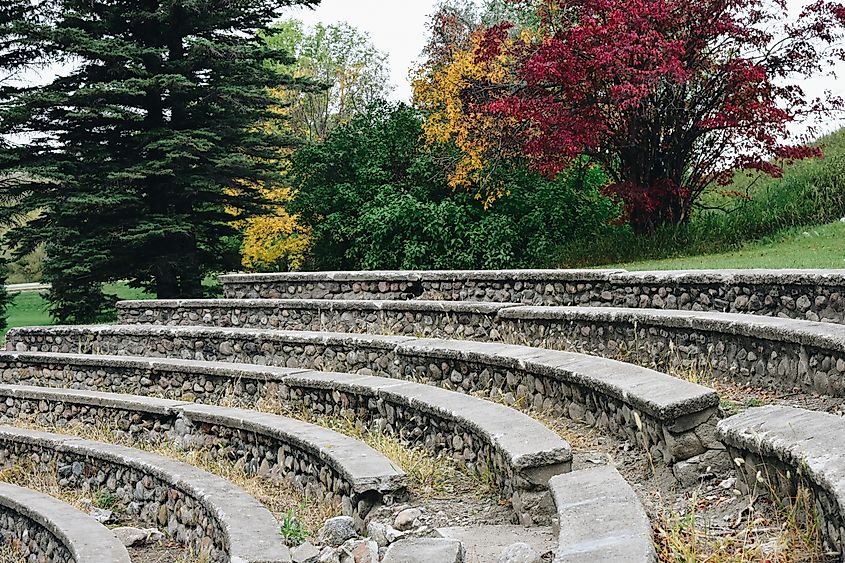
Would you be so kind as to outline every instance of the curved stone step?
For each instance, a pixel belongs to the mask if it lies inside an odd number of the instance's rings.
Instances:
[[[288,408],[304,407],[314,414],[327,414],[365,422],[376,431],[392,433],[415,445],[423,445],[437,452],[446,451],[473,469],[492,468],[499,489],[511,498],[523,522],[531,519],[531,511],[520,507],[531,503],[533,492],[545,490],[549,476],[570,470],[572,454],[570,446],[556,434],[532,418],[508,407],[471,396],[421,384],[377,377],[273,367],[180,360],[42,353],[0,352],[0,370],[4,381],[19,381],[41,386],[101,389],[131,394],[179,397],[184,388],[203,390],[195,399],[208,403],[237,401],[248,406],[275,401]],[[33,411],[50,422],[68,423],[79,418],[115,418],[99,411],[96,406],[107,398],[114,408],[123,408],[119,395],[0,384],[0,417],[4,416],[9,405],[22,414]],[[182,413],[189,421],[198,415],[196,409],[214,409],[181,402],[131,397],[138,407],[155,412]],[[75,403],[95,407],[81,412],[62,408],[60,414],[50,401],[57,397],[60,404]],[[26,409],[20,403],[24,400],[33,401]]]
[[[211,561],[230,561],[262,563],[289,562],[290,557],[279,536],[279,526],[274,516],[254,498],[230,482],[189,465],[147,451],[56,434],[0,425],[0,463],[6,465],[35,460],[37,470],[44,471],[58,470],[60,486],[87,491],[107,489],[127,502],[138,518],[154,525],[166,527],[170,535],[199,552],[208,551]]]
[[[416,299],[514,302],[541,305],[583,305],[735,312],[845,323],[845,270],[709,270],[630,272],[622,270],[495,270],[483,271],[318,272],[226,275],[220,277],[227,298],[315,299]]]
[[[0,531],[5,544],[12,537],[27,546],[35,545],[35,550],[28,550],[21,555],[25,557],[34,556],[34,560],[58,563],[130,563],[130,558],[126,549],[110,530],[92,518],[68,504],[43,493],[0,481]]]
[[[411,335],[438,338],[457,338],[514,343],[546,348],[571,350],[619,358],[660,369],[681,368],[783,391],[802,390],[841,397],[845,396],[845,325],[731,313],[592,307],[523,306],[506,303],[481,303],[446,301],[304,300],[251,300],[203,300],[122,302],[118,305],[122,319],[132,324],[228,326],[293,330],[322,330],[357,333]]]
[[[407,476],[382,454],[359,441],[329,429],[291,418],[248,410],[126,394],[20,385],[0,385],[0,421],[8,424],[20,417],[34,416],[37,422],[53,425],[81,424],[100,428],[105,423],[142,441],[175,443],[184,448],[210,451],[242,466],[247,474],[258,473],[284,477],[309,493],[309,497],[340,501],[347,515],[363,519],[371,508],[387,497],[391,499],[404,497]],[[106,369],[106,363],[98,365],[99,370]]]
[[[800,484],[812,493],[815,511],[822,520],[821,530],[829,546],[841,554],[845,545],[845,465],[845,418],[827,413],[784,406],[766,406],[751,409],[720,421],[717,432],[735,461],[738,475],[738,485],[745,491],[766,494],[771,487],[783,500],[795,496]]]
[[[520,306],[515,303],[468,302],[460,301],[287,299],[216,299],[212,300],[169,300],[123,301],[117,303],[118,324],[155,324],[173,326],[198,326],[260,328],[404,335],[440,338],[465,338],[498,339],[499,312],[507,308]]]
[[[549,481],[560,526],[558,551],[555,555],[554,563],[651,563],[657,560],[650,521],[637,495],[615,468],[604,466],[556,476]]]
[[[368,335],[224,328],[167,327],[142,325],[86,327],[50,327],[14,329],[7,336],[8,346],[19,350],[180,357],[195,359],[247,363],[268,363],[282,366],[388,376],[401,379],[417,379],[464,392],[498,390],[515,400],[521,398],[538,407],[603,427],[643,448],[668,463],[688,459],[721,446],[712,438],[720,400],[714,391],[658,372],[616,361],[581,354],[501,344]]]
[[[506,339],[519,340],[522,344],[572,349],[605,356],[624,355],[634,361],[664,369],[678,367],[754,385],[792,392],[796,388],[840,397],[845,396],[845,326],[830,323],[730,313],[608,308],[564,307],[518,307],[501,310],[497,331]]]

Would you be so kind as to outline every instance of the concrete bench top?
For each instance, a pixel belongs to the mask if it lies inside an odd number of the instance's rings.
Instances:
[[[773,457],[788,465],[800,469],[802,474],[812,482],[831,493],[839,504],[840,512],[845,508],[845,418],[827,413],[785,406],[771,405],[751,409],[720,421],[717,427],[717,435],[726,445],[754,453],[762,457]]]
[[[79,366],[103,370],[133,367],[171,372],[183,369],[192,373],[220,375],[237,380],[245,377],[276,381],[289,386],[343,391],[358,395],[377,397],[446,419],[474,429],[507,455],[512,466],[519,469],[570,462],[573,456],[569,444],[536,420],[514,409],[476,397],[432,386],[381,377],[242,364],[221,364],[228,368],[222,371],[218,362],[51,353],[0,352],[0,362],[18,362],[35,365]],[[302,422],[291,429],[280,424],[281,417],[249,411],[132,395],[17,385],[0,385],[0,397],[8,396],[36,400],[50,400],[109,406],[156,413],[181,412],[190,418],[263,433],[287,432],[287,439],[307,442],[300,447],[318,451],[347,475],[364,487],[375,483],[397,487],[401,477],[384,462],[374,465],[374,459],[382,456],[364,444],[327,430],[319,432]],[[355,466],[365,462],[365,470]]]
[[[117,303],[117,309],[122,310],[177,309],[181,308],[198,310],[207,309],[274,309],[350,311],[384,311],[421,312],[430,311],[444,313],[470,313],[495,314],[502,309],[521,306],[516,303],[432,300],[363,300],[301,299],[201,299],[194,300],[187,299],[183,300],[147,300],[121,301]]]
[[[563,281],[570,280],[605,280],[610,274],[624,272],[624,270],[612,269],[608,270],[576,269],[534,270],[527,269],[523,270],[485,270],[401,271],[350,271],[274,273],[260,274],[230,274],[218,276],[222,284],[235,283],[288,282],[374,282],[454,281],[510,279]]]
[[[43,493],[11,484],[0,482],[0,505],[37,523],[58,538],[77,563],[131,563],[127,550],[111,531],[94,519],[70,505]]]
[[[509,407],[464,394],[432,386],[382,377],[311,371],[292,374],[285,379],[285,384],[294,387],[314,387],[326,389],[338,389],[353,393],[384,397],[393,402],[409,406],[413,409],[430,412],[474,429],[508,456],[510,465],[518,469],[570,462],[572,458],[571,446],[555,433],[531,417]]]
[[[314,455],[328,464],[347,479],[356,493],[374,490],[381,492],[394,491],[405,487],[407,475],[382,454],[360,441],[335,431],[299,420],[272,414],[240,409],[124,394],[82,390],[75,390],[14,385],[0,385],[0,397],[12,397],[35,401],[41,400],[75,404],[84,404],[113,409],[177,417],[181,415],[193,421],[202,422],[273,437]],[[99,367],[105,367],[111,358],[107,358]]]
[[[343,312],[364,312],[385,311],[450,314],[473,313],[488,315],[503,320],[546,321],[591,321],[613,323],[637,323],[672,328],[691,329],[801,344],[829,350],[845,351],[845,325],[789,318],[718,312],[666,309],[560,306],[528,306],[512,303],[453,301],[404,300],[353,300],[307,299],[303,300],[224,299],[218,300],[144,301],[129,301],[117,303],[122,310],[137,309],[141,310],[177,308],[216,309],[250,309],[305,310]]]
[[[652,537],[651,523],[637,495],[615,468],[607,466],[558,475],[552,478],[549,483],[560,524],[559,547],[554,559],[555,563],[649,563],[657,560]]]
[[[716,270],[649,271],[630,272],[618,269],[592,270],[571,270],[550,269],[544,270],[386,271],[362,271],[306,272],[256,274],[233,274],[218,276],[222,284],[336,282],[389,282],[501,280],[530,281],[603,281],[622,284],[684,283],[699,284],[774,284],[807,285],[845,285],[845,270],[780,269]]]
[[[613,323],[639,324],[713,332],[807,345],[828,350],[845,351],[845,325],[788,318],[752,315],[737,313],[598,307],[534,306],[505,307],[497,313],[503,319],[534,321],[591,321]]]
[[[716,391],[653,370],[618,361],[575,353],[496,343],[359,334],[258,329],[137,325],[98,325],[15,328],[7,334],[7,347],[25,350],[28,346],[20,339],[34,338],[71,339],[74,343],[93,341],[97,338],[178,338],[189,342],[205,338],[244,340],[256,345],[263,341],[299,345],[337,345],[358,349],[392,351],[399,355],[460,360],[535,370],[544,375],[574,382],[616,398],[660,419],[674,418],[719,405],[719,399]]]
[[[242,489],[224,479],[184,463],[150,452],[118,445],[81,439],[64,435],[0,425],[0,443],[23,443],[44,449],[73,453],[87,458],[129,467],[156,477],[191,496],[213,515],[226,535],[231,562],[246,563],[290,562],[290,555],[279,539],[279,525],[275,517],[260,503]]]

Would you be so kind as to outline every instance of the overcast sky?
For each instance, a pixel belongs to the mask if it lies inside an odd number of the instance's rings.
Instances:
[[[320,22],[324,24],[346,22],[369,34],[375,47],[388,54],[394,90],[393,97],[398,100],[409,101],[411,96],[411,86],[408,78],[411,67],[419,57],[425,42],[427,17],[433,10],[436,0],[323,0],[316,9],[291,8],[286,16],[295,17],[310,25]],[[838,68],[839,79],[835,80],[829,77],[817,77],[799,82],[808,96],[819,96],[827,89],[845,98],[845,63]],[[831,131],[845,125],[845,119],[839,119],[835,122],[822,124],[821,130]],[[809,0],[787,0],[790,6],[795,13],[803,5],[807,4]]]
[[[318,22],[324,24],[345,22],[369,34],[375,47],[389,55],[395,99],[409,101],[412,94],[408,76],[413,63],[418,59],[426,40],[426,24],[428,15],[433,11],[436,0],[323,0],[317,9],[292,8],[288,10],[290,17],[294,17],[310,25]]]
[[[433,11],[436,0],[323,0],[316,9],[297,7],[287,9],[283,17],[292,17],[302,20],[306,25],[346,22],[368,34],[376,48],[388,54],[391,71],[391,79],[394,87],[393,98],[409,102],[411,95],[409,76],[410,70],[419,57],[426,40],[426,25],[429,14]],[[838,67],[839,80],[827,76],[813,78],[799,82],[808,96],[819,96],[826,90],[832,90],[835,94],[845,97],[845,63]],[[29,82],[42,82],[51,78],[55,69],[46,69],[40,76],[30,73],[24,78]],[[845,118],[822,124],[821,130],[830,131],[845,125]],[[788,4],[795,12],[810,0],[788,0]]]

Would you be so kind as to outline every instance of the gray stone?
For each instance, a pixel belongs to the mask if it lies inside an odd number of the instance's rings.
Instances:
[[[608,561],[656,561],[651,524],[639,499],[634,491],[614,468],[606,466],[557,476],[551,479],[549,485],[551,489],[558,515],[560,528],[558,549],[555,558],[555,563],[576,563]]]
[[[438,538],[411,538],[398,541],[389,546],[381,563],[464,563],[464,549],[458,540]]]
[[[291,557],[292,563],[317,563],[320,558],[320,551],[314,545],[309,542],[304,542],[304,543],[296,547],[291,550]]]
[[[415,522],[423,513],[417,508],[408,508],[398,513],[393,522],[393,527],[401,531],[406,531],[413,527]]]
[[[525,543],[516,543],[509,546],[503,550],[496,563],[541,563],[541,555],[529,545]]]
[[[435,532],[441,537],[459,540],[465,549],[467,561],[474,563],[498,563],[498,558],[506,548],[517,543],[526,543],[535,551],[540,554],[550,554],[557,548],[558,540],[551,527],[536,526],[526,527],[518,525],[472,525],[474,526],[439,528]]]
[[[130,547],[142,545],[153,542],[157,542],[162,540],[166,537],[159,530],[152,528],[120,527],[111,529],[115,535],[126,547]]]
[[[339,516],[326,520],[319,534],[319,543],[327,545],[337,547],[341,545],[349,539],[357,537],[357,533],[353,518],[349,516]]]

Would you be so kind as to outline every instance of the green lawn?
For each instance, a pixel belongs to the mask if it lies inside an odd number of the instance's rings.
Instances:
[[[830,224],[793,230],[766,241],[751,243],[736,251],[709,255],[671,258],[658,260],[616,264],[612,266],[633,270],[727,269],[769,268],[773,269],[790,268],[813,268],[834,269],[845,268],[845,223],[837,222]]]
[[[42,326],[54,324],[47,310],[47,304],[42,294],[37,292],[23,292],[13,296],[12,302],[8,309],[8,324],[9,328],[25,326]],[[104,286],[104,292],[117,294],[120,299],[129,300],[150,298],[151,296],[142,290],[129,287],[125,284],[110,284]],[[4,340],[6,331],[0,331],[0,341]]]

